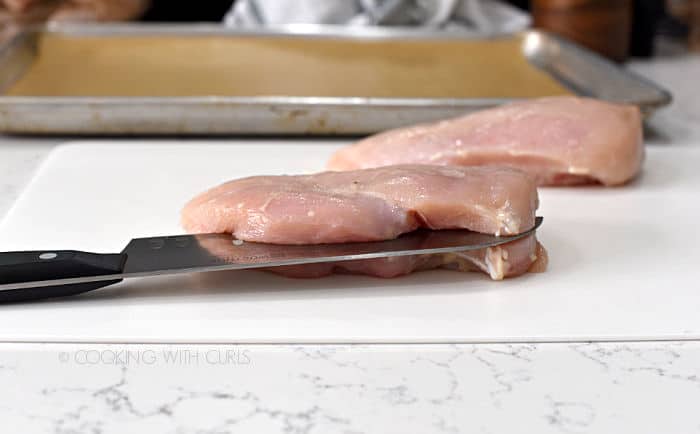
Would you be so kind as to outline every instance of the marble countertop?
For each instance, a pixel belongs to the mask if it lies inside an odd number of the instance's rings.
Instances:
[[[0,411],[4,426],[12,426],[14,432],[99,433],[150,432],[192,433],[267,432],[304,433],[513,433],[688,433],[700,431],[700,342],[646,343],[515,344],[481,345],[224,346],[102,345],[42,344],[12,346],[0,345],[0,382],[3,386]]]
[[[681,433],[700,432],[700,341],[672,342],[570,343],[446,345],[326,345],[322,346],[252,345],[119,345],[0,343],[0,418],[16,432],[101,433],[146,431],[187,433],[266,432],[307,433],[513,432],[564,433]],[[649,120],[648,144],[658,146],[691,146],[700,144],[700,55],[659,58],[651,62],[633,62],[631,68],[671,89],[675,103]],[[0,218],[4,216],[49,151],[65,139],[0,137]]]

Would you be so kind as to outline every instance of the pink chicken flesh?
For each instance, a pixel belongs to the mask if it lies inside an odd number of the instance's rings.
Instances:
[[[538,201],[535,181],[527,174],[514,169],[494,167],[450,167],[423,165],[404,165],[345,172],[326,172],[313,175],[285,176],[258,176],[231,181],[200,194],[186,205],[182,214],[182,226],[191,233],[232,233],[236,238],[248,241],[281,244],[314,244],[387,240],[422,227],[433,229],[467,229],[485,233],[511,235],[528,231],[534,224]],[[462,254],[419,256],[390,259],[380,259],[276,268],[272,271],[295,277],[317,277],[336,272],[343,272],[393,277],[421,269],[444,267],[463,270],[478,269],[487,272],[494,280],[521,274],[534,266],[541,267],[547,255],[532,236],[505,245]]]
[[[519,168],[535,177],[539,185],[567,185],[593,183],[608,185],[622,184],[631,179],[639,172],[644,155],[640,111],[634,106],[614,104],[588,98],[570,97],[551,97],[510,104],[439,122],[396,129],[375,135],[340,150],[331,157],[327,166],[329,170],[353,170],[399,164],[423,164],[469,166],[495,165]]]

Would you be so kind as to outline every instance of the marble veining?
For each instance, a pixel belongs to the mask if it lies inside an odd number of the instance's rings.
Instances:
[[[0,382],[5,392],[0,400],[0,417],[19,432],[94,433],[128,432],[136,427],[153,432],[200,433],[255,432],[311,433],[514,432],[566,433],[651,432],[684,433],[700,431],[700,342],[676,342],[539,344],[379,345],[177,345],[1,344]]]

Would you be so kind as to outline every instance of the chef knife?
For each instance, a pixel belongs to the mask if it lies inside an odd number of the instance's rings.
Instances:
[[[133,239],[120,254],[104,254],[67,250],[25,251],[0,253],[0,303],[28,301],[79,294],[117,283],[127,278],[228,270],[248,269],[379,258],[470,251],[491,247],[514,241],[532,235],[542,222],[542,217],[537,217],[535,226],[526,232],[511,236],[498,236],[463,230],[418,230],[388,241],[308,245],[279,245],[241,241],[230,234],[211,234],[183,235]]]

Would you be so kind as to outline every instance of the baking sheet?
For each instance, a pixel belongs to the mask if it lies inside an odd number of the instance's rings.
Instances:
[[[392,29],[357,30],[319,26],[261,31],[242,31],[215,27],[127,24],[102,26],[57,26],[23,33],[0,51],[0,90],[0,130],[12,132],[63,133],[366,133],[407,124],[453,116],[515,99],[572,93],[634,103],[648,112],[668,102],[667,92],[580,48],[538,31],[484,38]]]
[[[483,274],[436,270],[388,280],[361,276],[335,276],[319,279],[289,279],[256,270],[132,280],[71,299],[33,304],[0,306],[0,341],[164,342],[442,342],[700,339],[699,249],[692,230],[700,217],[697,193],[700,188],[700,148],[650,148],[641,179],[621,188],[541,188],[541,214],[546,218],[537,236],[550,253],[549,271],[493,283]],[[119,251],[131,237],[179,232],[178,213],[183,203],[197,192],[225,180],[249,175],[309,172],[318,170],[340,142],[278,141],[175,142],[85,142],[60,148],[52,153],[0,227],[0,250],[74,248],[99,251]]]
[[[149,35],[80,36],[52,33],[37,34],[36,57],[25,73],[7,89],[7,96],[161,97],[225,96],[242,97],[268,96],[392,98],[522,98],[571,93],[560,84],[521,55],[521,37],[507,37],[484,40],[453,39],[421,40],[363,40],[320,38],[316,39],[250,36],[223,36],[211,35],[196,37],[165,35]]]

